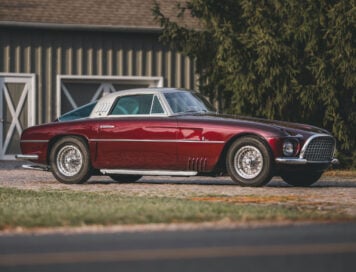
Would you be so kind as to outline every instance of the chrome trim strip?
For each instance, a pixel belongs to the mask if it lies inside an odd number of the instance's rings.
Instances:
[[[155,170],[140,170],[120,169],[100,169],[100,172],[104,174],[114,174],[133,175],[154,176],[194,176],[198,174],[198,172],[194,171],[185,171]]]
[[[142,118],[146,117],[144,118],[150,117],[148,118],[161,117],[166,117],[169,115],[165,114],[120,114],[122,115],[116,114],[118,115],[113,114],[109,114],[105,116],[100,116],[100,118]]]
[[[201,143],[218,144],[222,144],[226,143],[224,141],[220,141],[196,140],[174,140],[154,139],[150,140],[146,139],[104,139],[89,139],[90,142],[154,142],[173,143]]]
[[[42,165],[44,166],[40,165],[22,165],[22,168],[29,170],[33,170],[48,171],[50,170],[50,167],[48,166]]]
[[[21,143],[35,143],[36,142],[41,143],[45,143],[50,141],[48,140],[20,140]]]
[[[19,160],[36,160],[40,157],[37,155],[30,155],[19,154],[15,155],[15,158]]]

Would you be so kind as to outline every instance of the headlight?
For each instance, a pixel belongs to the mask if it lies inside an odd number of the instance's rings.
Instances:
[[[294,146],[292,142],[288,140],[283,143],[283,154],[286,156],[292,156],[294,153]]]

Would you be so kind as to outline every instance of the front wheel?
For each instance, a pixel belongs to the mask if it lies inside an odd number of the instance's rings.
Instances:
[[[313,184],[319,180],[323,173],[324,172],[310,172],[306,171],[308,172],[303,172],[299,173],[291,172],[281,174],[282,179],[287,183],[293,186],[301,187],[305,187],[309,186]]]
[[[258,139],[253,137],[242,137],[244,138],[237,139],[231,146],[228,151],[226,160],[227,170],[232,180],[242,186],[248,186],[255,187],[262,186],[268,183],[272,176],[272,159],[268,147]]]
[[[91,171],[90,156],[89,151],[87,146],[80,138],[76,137],[64,137],[56,142],[53,146],[50,153],[50,164],[52,172],[56,179],[62,183],[69,184],[76,184],[83,183],[89,179],[91,175]]]

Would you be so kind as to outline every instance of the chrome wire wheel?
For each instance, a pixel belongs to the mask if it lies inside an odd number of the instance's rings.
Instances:
[[[259,149],[253,146],[247,145],[249,146],[244,146],[237,151],[234,158],[234,166],[237,173],[242,177],[246,179],[252,179],[258,176],[261,172],[263,168],[263,158],[262,154]]]
[[[273,156],[267,144],[263,140],[253,136],[246,136],[238,139],[230,146],[226,156],[226,169],[232,180],[242,186],[246,186],[255,187],[262,186],[268,183],[272,177],[274,172],[274,169],[272,160]]]
[[[57,156],[56,162],[58,169],[61,174],[65,176],[70,177],[77,175],[80,171],[83,165],[83,155],[79,148],[77,146],[73,145],[65,145],[58,151]]]
[[[56,179],[61,182],[67,184],[78,184],[83,183],[89,179],[91,175],[93,170],[91,166],[90,153],[87,142],[83,139],[79,137],[73,136],[69,136],[58,139],[51,147],[49,159],[51,171]]]

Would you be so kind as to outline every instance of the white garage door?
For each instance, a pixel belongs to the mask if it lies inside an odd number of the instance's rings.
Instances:
[[[21,153],[20,146],[20,138],[22,131],[26,128],[35,124],[35,76],[34,74],[8,74],[0,73],[0,159],[14,159],[14,155]]]

